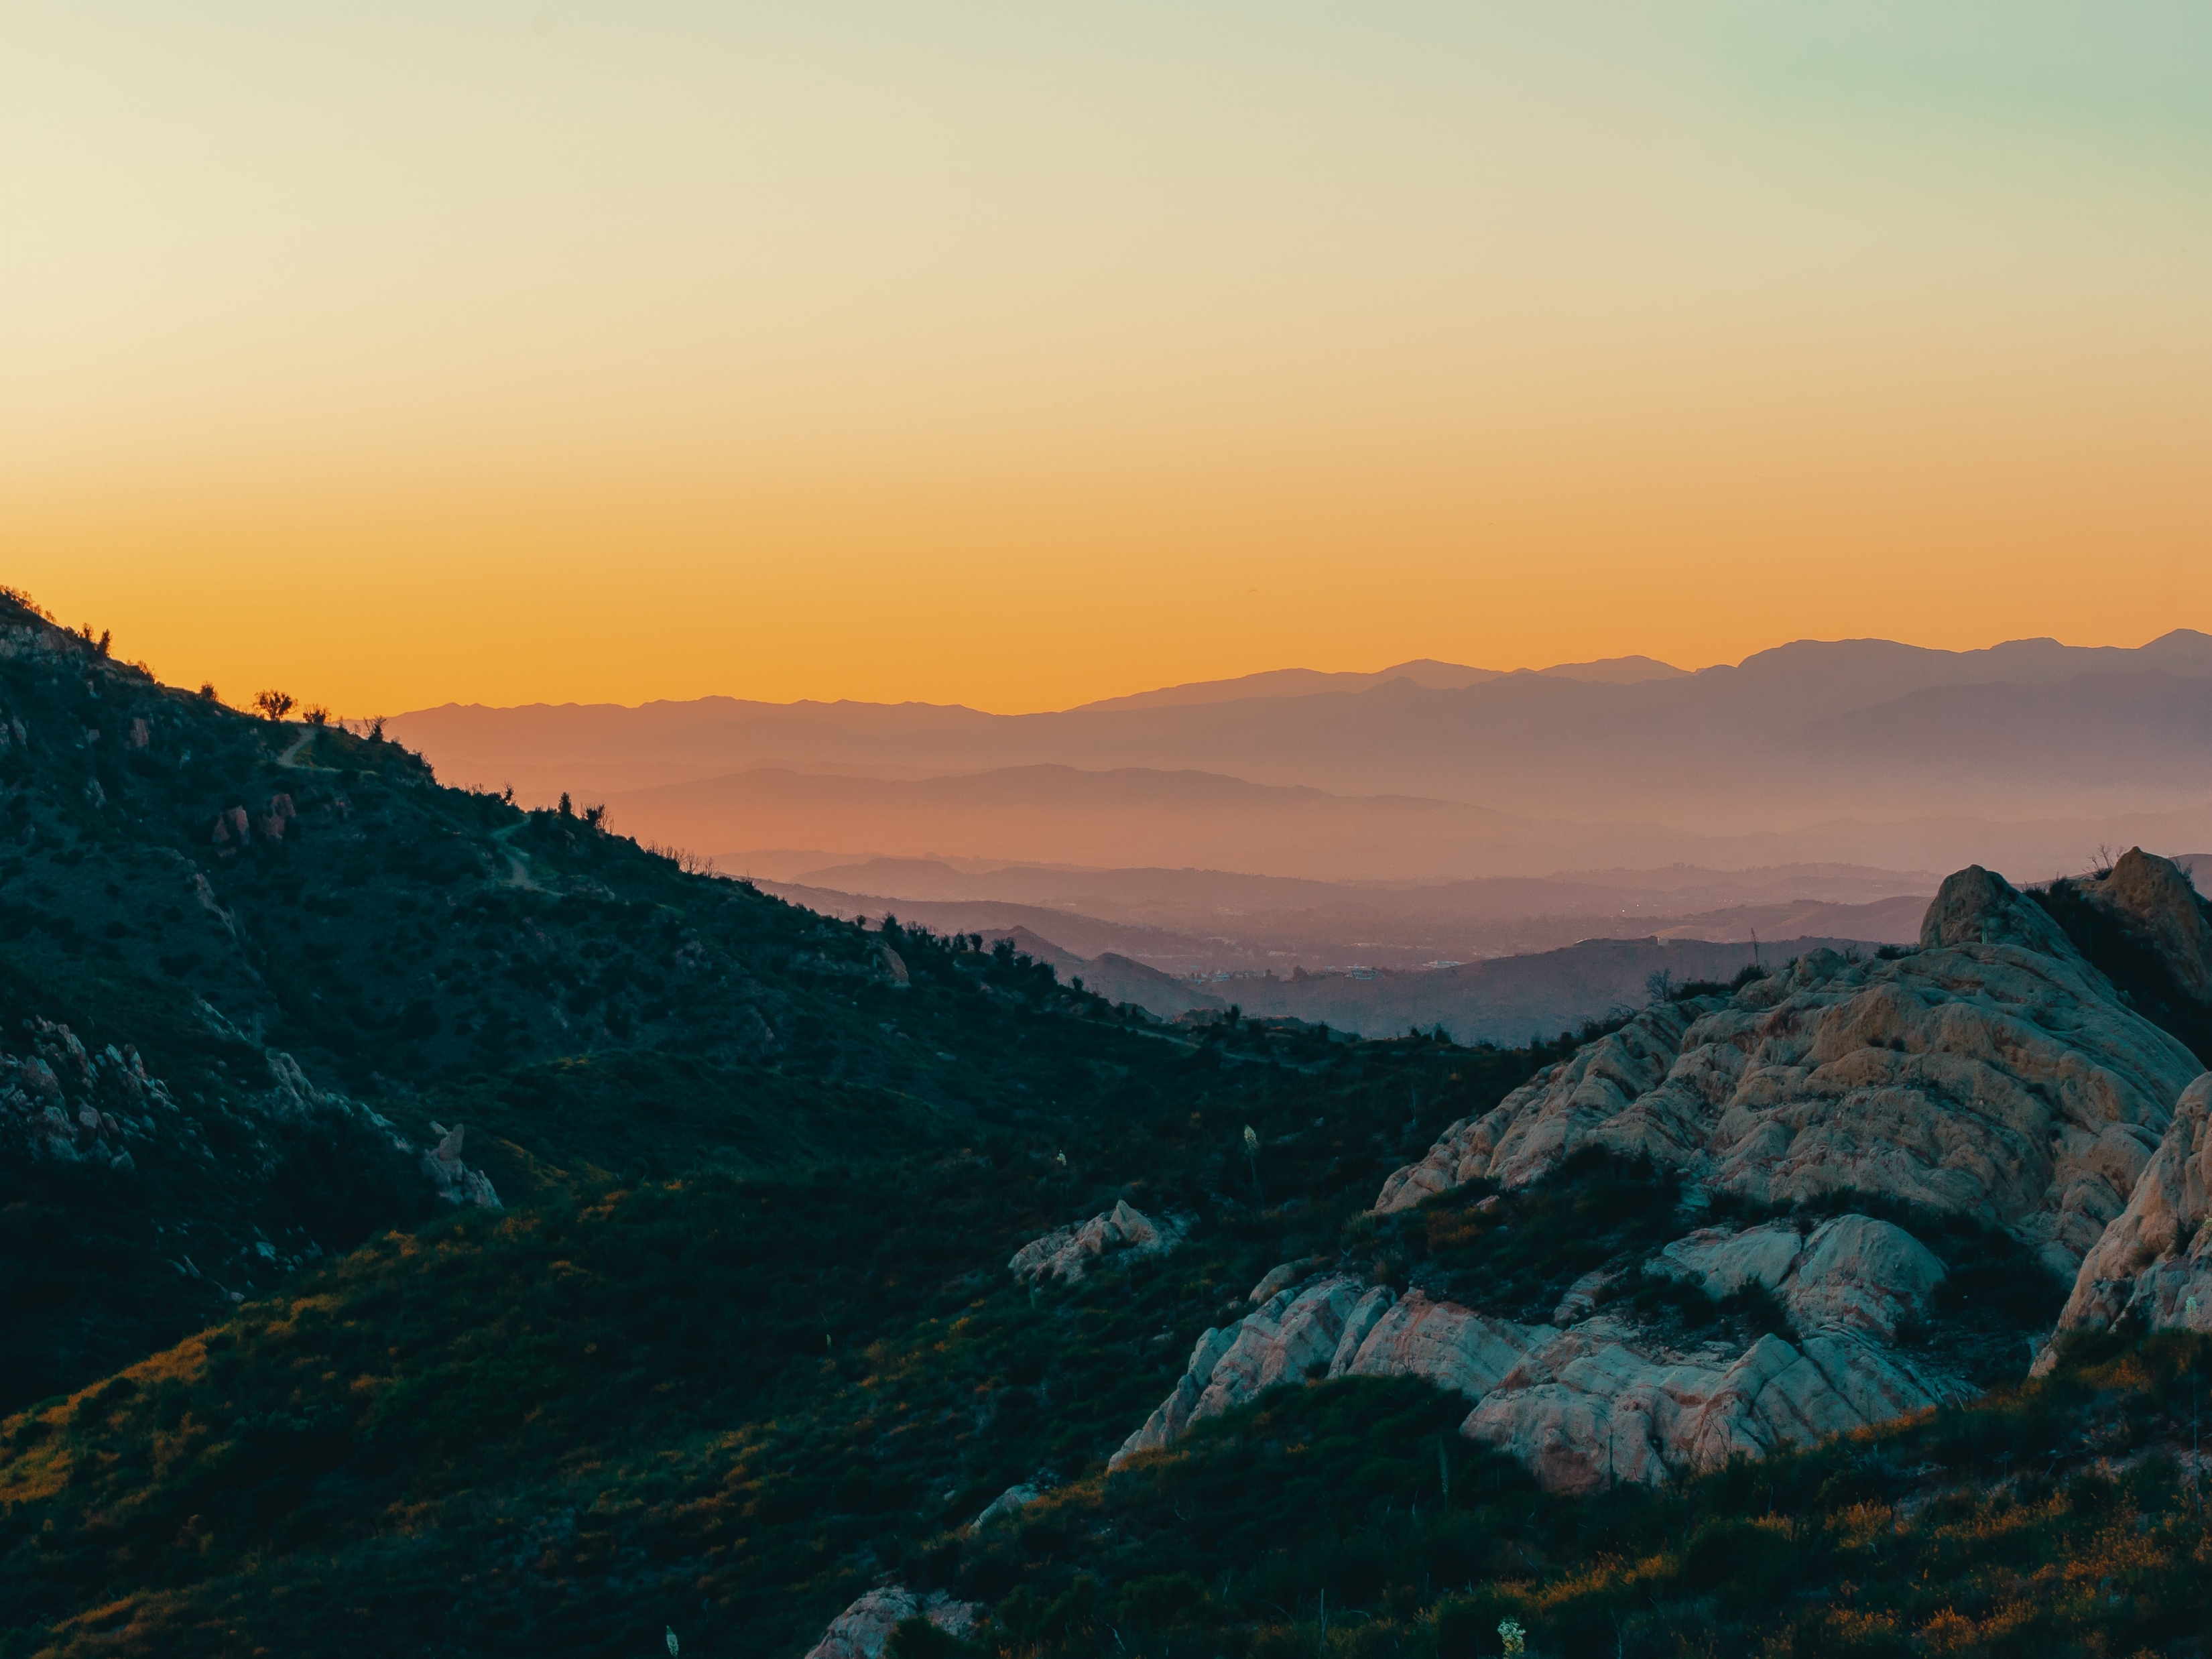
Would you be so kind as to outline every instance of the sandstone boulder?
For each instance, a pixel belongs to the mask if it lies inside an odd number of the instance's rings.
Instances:
[[[1656,1006],[1510,1094],[1492,1110],[1451,1125],[1424,1158],[1385,1182],[1376,1207],[1387,1213],[1477,1177],[1522,1187],[1587,1145],[1650,1158],[1696,1184],[1762,1205],[1821,1202],[1862,1193],[2004,1227],[2036,1252],[2050,1272],[2069,1278],[2108,1220],[2118,1214],[2197,1063],[2180,1043],[2127,1007],[2035,904],[1978,867],[1949,878],[1928,911],[1921,951],[1896,959],[1853,963],[1823,951],[1735,994]]]
[[[2008,944],[2062,959],[2080,960],[2078,952],[2057,923],[2001,877],[1978,866],[1971,866],[1945,879],[1923,917],[1919,940],[1923,950],[1968,944]]]
[[[1738,1231],[1719,1227],[1698,1230],[1665,1247],[1651,1265],[1654,1270],[1692,1280],[1717,1300],[1756,1284],[1773,1294],[1798,1332],[1851,1331],[1890,1343],[1926,1312],[1928,1296],[1946,1276],[1941,1260],[1905,1230],[1887,1222],[1855,1214],[1833,1218],[1804,1234],[1791,1220],[1771,1223]]]
[[[1962,1384],[1929,1375],[1893,1352],[1854,1334],[1832,1333],[1790,1342],[1778,1335],[1764,1335],[1740,1355],[1717,1346],[1684,1354],[1650,1342],[1626,1322],[1601,1317],[1589,1321],[1535,1350],[1474,1407],[1462,1432],[1516,1457],[1550,1490],[1587,1491],[1626,1480],[1656,1485],[1717,1466],[1735,1455],[1761,1455],[1971,1395]]]
[[[2078,883],[2079,890],[2091,902],[2120,920],[2164,961],[2183,989],[2201,1002],[2212,1002],[2212,927],[2190,877],[2175,863],[2134,848],[2119,858],[2104,876]]]
[[[1328,1258],[1317,1256],[1278,1265],[1263,1276],[1249,1294],[1248,1300],[1255,1305],[1264,1304],[1282,1290],[1299,1281],[1327,1261]]]
[[[2058,1324],[2058,1332],[2107,1328],[2130,1316],[2151,1330],[2179,1328],[2212,1333],[2212,1230],[2203,1225],[2212,1201],[2212,1076],[2208,1072],[2185,1090],[2157,1150],[2136,1182],[2125,1208],[2085,1257]],[[2055,1344],[2039,1359],[2038,1370],[2047,1370],[2057,1358]]]
[[[1075,1225],[1060,1228],[1023,1246],[1008,1262],[1009,1268],[1017,1277],[1034,1281],[1054,1276],[1071,1284],[1080,1282],[1089,1267],[1109,1256],[1136,1258],[1164,1254],[1180,1242],[1186,1230],[1184,1224],[1173,1220],[1158,1221],[1119,1200],[1112,1210]]]
[[[1388,1178],[1376,1209],[1397,1212],[1479,1178],[1510,1191],[1539,1180],[1583,1147],[1601,1147],[1675,1171],[1692,1200],[1729,1194],[1757,1206],[1836,1206],[1856,1194],[2006,1228],[2056,1275],[2078,1276],[2065,1324],[2108,1323],[2131,1311],[2151,1325],[2211,1329],[2212,1082],[2185,1047],[2133,1012],[2038,904],[1978,866],[1948,878],[1926,914],[1919,951],[1866,963],[1820,950],[1735,992],[1656,1004],[1515,1091],[1492,1109],[1452,1124],[1423,1158]],[[1470,1401],[1462,1432],[1519,1457],[1547,1486],[1580,1491],[1620,1480],[1656,1482],[1968,1397],[1971,1389],[1902,1339],[1927,1324],[1942,1263],[1905,1228],[1859,1212],[1686,1231],[1641,1264],[1607,1263],[1572,1285],[1542,1327],[1495,1317],[1411,1290],[1402,1297],[1342,1273],[1304,1279],[1292,1263],[1262,1280],[1254,1315],[1201,1338],[1176,1389],[1115,1456],[1117,1464],[1279,1382],[1317,1376],[1419,1376]],[[1609,1279],[1638,1272],[1688,1279],[1717,1298],[1759,1285],[1781,1305],[1790,1334],[1679,1350],[1606,1304]],[[2094,901],[2125,909],[2133,930],[2185,965],[2203,916],[2172,866],[2140,857],[2123,860]]]
[[[448,1202],[497,1211],[502,1207],[489,1179],[480,1170],[467,1166],[461,1158],[465,1139],[465,1126],[457,1125],[449,1130],[434,1121],[430,1130],[441,1137],[437,1146],[422,1154],[422,1167],[429,1176],[439,1196]]]
[[[941,1589],[920,1595],[896,1584],[868,1590],[838,1615],[808,1653],[805,1659],[880,1659],[893,1631],[907,1619],[921,1617],[952,1636],[963,1638],[972,1632],[983,1611],[978,1604],[957,1601]]]
[[[1357,1346],[1331,1367],[1331,1375],[1413,1376],[1474,1400],[1480,1399],[1522,1368],[1527,1360],[1563,1338],[1563,1333],[1549,1326],[1529,1326],[1485,1316],[1454,1304],[1432,1299],[1417,1289],[1387,1307]]]
[[[1043,1495],[1043,1487],[1025,1481],[1009,1487],[986,1506],[970,1524],[970,1530],[980,1531],[1015,1516],[1022,1510],[1039,1501]]]
[[[1312,1376],[1341,1374],[1335,1363],[1347,1346],[1354,1351],[1389,1304],[1390,1291],[1373,1290],[1355,1278],[1340,1273],[1279,1291],[1261,1308],[1231,1327],[1202,1334],[1174,1391],[1109,1461],[1116,1468],[1139,1452],[1170,1446],[1191,1425],[1249,1401],[1270,1386]]]
[[[1906,1232],[1886,1222],[1851,1214],[1802,1234],[1793,1223],[1700,1230],[1668,1246],[1646,1269],[1692,1279],[1718,1297],[1757,1283],[1774,1294],[1791,1319],[1797,1340],[1765,1336],[1741,1353],[1721,1343],[1683,1353],[1657,1342],[1630,1320],[1605,1314],[1576,1319],[1564,1330],[1496,1319],[1413,1291],[1387,1311],[1336,1375],[1416,1375],[1475,1401],[1462,1431],[1517,1457],[1548,1487],[1580,1491],[1618,1481],[1663,1482],[1746,1453],[1761,1454],[1967,1395],[1964,1385],[1898,1354],[1889,1345],[1942,1277],[1942,1263]]]

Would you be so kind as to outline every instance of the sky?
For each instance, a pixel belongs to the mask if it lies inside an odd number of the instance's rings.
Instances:
[[[244,699],[270,684],[356,714],[445,702],[850,696],[1024,710],[1285,665],[1368,670],[1420,655],[1505,669],[1639,652],[1694,667],[1796,638],[1879,635],[1959,649],[2026,635],[2130,645],[2212,615],[2212,9],[2192,3],[0,3],[0,577],[171,679]]]

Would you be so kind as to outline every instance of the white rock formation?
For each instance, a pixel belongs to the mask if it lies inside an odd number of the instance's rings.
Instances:
[[[1109,1461],[1116,1468],[1135,1454],[1170,1445],[1194,1423],[1222,1413],[1279,1382],[1300,1381],[1309,1374],[1334,1374],[1340,1351],[1356,1348],[1389,1304],[1389,1291],[1369,1290],[1358,1279],[1334,1273],[1278,1292],[1254,1313],[1226,1329],[1210,1328],[1198,1340],[1185,1372],[1166,1400]]]
[[[1724,1228],[1704,1228],[1666,1246],[1650,1265],[1652,1270],[1692,1280],[1717,1300],[1755,1283],[1775,1295],[1797,1331],[1849,1330],[1889,1343],[1925,1311],[1927,1297],[1946,1276],[1941,1261],[1909,1233],[1890,1223],[1854,1214],[1832,1218],[1804,1235],[1794,1222],[1780,1221],[1737,1231]]]
[[[2136,1316],[2151,1328],[2212,1328],[2212,1084],[2182,1044],[2133,1012],[2045,912],[1991,873],[1974,866],[1947,879],[1923,921],[1921,949],[1894,960],[1854,963],[1822,950],[1735,994],[1656,1006],[1536,1077],[1489,1112],[1454,1123],[1422,1160],[1389,1178],[1376,1208],[1392,1212],[1479,1177],[1522,1188],[1585,1146],[1650,1158],[1697,1188],[1766,1205],[1826,1203],[1858,1193],[2005,1227],[2055,1273],[2078,1277],[2061,1329]],[[1492,1317],[1413,1291],[1401,1298],[1340,1273],[1290,1285],[1303,1263],[1276,1269],[1255,1291],[1267,1304],[1237,1325],[1202,1336],[1176,1389],[1113,1461],[1170,1444],[1193,1423],[1309,1374],[1419,1376],[1473,1402],[1462,1432],[1515,1455],[1550,1486],[1582,1491],[1617,1480],[1657,1481],[1970,1396],[1968,1386],[1896,1344],[1924,1322],[1942,1263],[1902,1227],[1850,1213],[1802,1231],[1796,1222],[1698,1229],[1663,1247],[1640,1270],[1687,1279],[1718,1299],[1757,1284],[1781,1304],[1794,1334],[1678,1351],[1602,1304],[1609,1277],[1638,1269],[1612,1263],[1576,1281],[1543,1327]],[[2212,931],[2178,868],[2134,851],[2086,891],[2161,951],[2185,986],[2212,976]]]
[[[1270,1386],[1317,1376],[1417,1376],[1474,1402],[1462,1432],[1517,1456],[1548,1486],[1582,1491],[1618,1480],[1662,1482],[1745,1453],[1758,1455],[1969,1395],[1972,1390],[1893,1352],[1888,1343],[1943,1276],[1940,1261],[1900,1228],[1862,1216],[1842,1216],[1803,1236],[1790,1223],[1745,1230],[1705,1229],[1669,1246],[1650,1267],[1699,1281],[1717,1296],[1759,1282],[1775,1293],[1799,1332],[1797,1342],[1767,1335],[1741,1353],[1721,1343],[1683,1353],[1656,1342],[1627,1319],[1585,1316],[1564,1330],[1492,1317],[1413,1290],[1402,1298],[1340,1273],[1285,1290],[1237,1326],[1205,1334],[1174,1392],[1112,1458],[1111,1466],[1173,1443],[1191,1425],[1246,1402]]]
[[[1549,1488],[1583,1492],[1620,1480],[1658,1484],[1741,1455],[1760,1455],[1972,1394],[1962,1383],[1924,1373],[1893,1352],[1855,1334],[1830,1331],[1791,1343],[1778,1335],[1764,1335],[1739,1356],[1717,1345],[1686,1354],[1650,1343],[1626,1322],[1601,1317],[1586,1322],[1542,1346],[1476,1405],[1462,1432],[1516,1456]]]
[[[2185,1091],[2160,1146],[2136,1183],[2125,1209],[2085,1258],[2059,1322],[2058,1332],[2106,1328],[2129,1316],[2152,1330],[2178,1328],[2212,1333],[2212,1229],[2203,1226],[2212,1198],[2212,1074],[2208,1072]],[[2055,1344],[2040,1357],[2037,1369],[2046,1371],[2056,1360]]]
[[[890,1585],[872,1589],[859,1598],[833,1620],[805,1659],[879,1659],[896,1625],[910,1618],[921,1617],[951,1635],[964,1638],[973,1631],[982,1610],[979,1604],[957,1601],[940,1589],[919,1595],[902,1586]]]
[[[1009,1269],[1018,1277],[1034,1281],[1055,1275],[1068,1283],[1080,1282],[1089,1267],[1108,1255],[1141,1257],[1163,1254],[1182,1241],[1185,1225],[1172,1220],[1157,1221],[1120,1200],[1112,1210],[1078,1224],[1061,1228],[1024,1245],[1009,1261]]]
[[[981,1511],[969,1525],[969,1529],[979,1531],[1018,1515],[1020,1510],[1039,1501],[1043,1496],[1043,1489],[1034,1484],[1024,1482],[1011,1486],[1002,1492]]]
[[[1424,1158],[1387,1181],[1376,1208],[1395,1212],[1479,1176],[1522,1187],[1585,1145],[1646,1156],[1711,1188],[1771,1205],[1869,1193],[2007,1227],[2058,1274],[2069,1275],[2125,1201],[2197,1064],[2179,1042],[2128,1009],[2039,908],[1977,866],[1949,878],[1929,908],[1921,951],[1897,960],[1851,963],[1824,950],[1737,994],[1655,1006],[1512,1093],[1493,1110],[1452,1125]]]
[[[503,1208],[489,1180],[482,1171],[465,1165],[461,1158],[465,1138],[465,1126],[458,1125],[450,1129],[434,1121],[430,1130],[441,1138],[436,1146],[422,1153],[422,1167],[431,1178],[440,1197],[456,1205],[465,1204],[495,1211]]]

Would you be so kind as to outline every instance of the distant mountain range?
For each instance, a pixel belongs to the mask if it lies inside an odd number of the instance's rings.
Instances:
[[[2212,844],[2212,636],[2185,629],[2136,648],[2069,647],[2041,639],[1954,653],[1878,641],[1801,641],[1694,674],[1634,658],[1510,674],[1428,661],[1354,676],[1296,670],[1167,689],[1055,713],[1006,716],[927,704],[761,703],[727,699],[614,706],[446,707],[398,716],[387,727],[456,782],[514,787],[523,800],[605,799],[634,833],[726,859],[767,848],[1106,865],[1186,865],[1332,879],[1542,875],[1576,866],[1692,862],[1723,868],[1820,860],[1936,870],[1976,860],[2027,880],[2087,866],[2100,842],[2178,848]]]

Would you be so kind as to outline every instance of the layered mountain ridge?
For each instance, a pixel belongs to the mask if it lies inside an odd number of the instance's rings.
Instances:
[[[451,787],[387,735],[251,717],[155,681],[11,601],[0,601],[1,1176],[0,1644],[20,1655],[611,1653],[923,1656],[1495,1654],[1501,1621],[1571,1659],[1844,1650],[2168,1650],[2212,1620],[2189,1406],[2212,1359],[2200,1255],[2210,931],[2183,869],[2136,851],[2033,890],[1971,866],[1942,881],[1912,943],[1718,964],[1569,1038],[1507,1047],[1419,1032],[1367,1042],[1243,1010],[1171,1022],[1067,985],[1033,952],[884,919],[836,920],[648,850],[595,816]]]
[[[2024,880],[2081,866],[2100,841],[2204,845],[2206,732],[2212,729],[2212,637],[2179,629],[2132,651],[2029,640],[1960,653],[1875,641],[1796,642],[1725,667],[1643,678],[1427,672],[1336,690],[1333,676],[1224,683],[1051,714],[1000,715],[927,705],[762,704],[720,698],[639,708],[444,708],[403,715],[392,726],[454,776],[549,799],[558,789],[607,795],[627,821],[709,854],[795,845],[913,857],[927,852],[1082,862],[1188,864],[1331,878],[1545,874],[1580,863],[1757,863],[1814,857],[1947,869],[1978,854]],[[1146,823],[1169,808],[1219,822]],[[1006,814],[1026,815],[1018,836],[1003,833]]]

